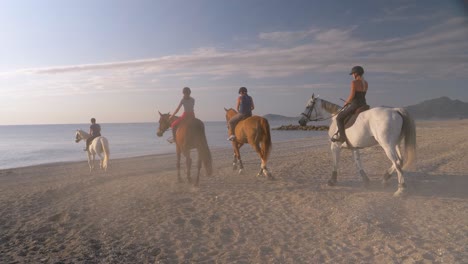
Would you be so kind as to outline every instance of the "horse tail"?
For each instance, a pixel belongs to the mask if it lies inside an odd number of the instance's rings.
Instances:
[[[103,165],[103,169],[106,171],[107,170],[110,153],[108,142],[106,138],[105,137],[101,137],[100,140],[104,155]]]
[[[403,122],[400,139],[404,136],[405,153],[404,158],[404,162],[402,167],[403,169],[408,168],[413,168],[415,164],[416,160],[416,128],[415,123],[413,119],[409,114],[407,110],[403,108],[398,108],[397,111],[402,116]]]
[[[270,154],[272,148],[272,144],[271,137],[270,128],[268,120],[264,118],[261,118],[260,121],[261,130],[259,129],[257,129],[257,137],[259,136],[258,134],[262,129],[264,133],[264,136],[262,142],[263,147],[262,150],[262,156],[264,157],[265,161],[267,160]]]
[[[213,171],[212,164],[212,159],[211,152],[208,146],[208,143],[206,137],[204,124],[200,121],[201,123],[200,145],[200,153],[203,164],[206,170],[208,176],[211,176]]]

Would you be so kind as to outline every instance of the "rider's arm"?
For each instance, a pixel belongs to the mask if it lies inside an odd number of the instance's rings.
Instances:
[[[251,110],[254,110],[255,107],[254,106],[253,98],[251,97],[250,96],[251,100]]]
[[[239,113],[240,109],[241,97],[240,96],[237,98],[236,109]]]
[[[354,81],[351,82],[351,87],[350,94],[348,98],[345,103],[346,104],[350,104],[352,101],[355,95],[356,87],[356,85]]]
[[[176,114],[177,114],[180,109],[182,105],[182,101],[181,101],[176,109],[173,113],[169,118],[170,121]]]

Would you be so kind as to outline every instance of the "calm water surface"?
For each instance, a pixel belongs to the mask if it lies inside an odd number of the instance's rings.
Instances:
[[[0,169],[12,168],[49,163],[86,160],[86,155],[83,150],[85,142],[75,143],[75,129],[89,130],[89,124],[80,124],[64,125],[32,125],[10,126],[0,126]],[[111,155],[112,159],[140,156],[154,154],[175,153],[175,146],[165,140],[172,135],[170,131],[166,132],[162,138],[156,137],[157,123],[137,123],[135,124],[101,124],[102,130],[102,135],[108,138],[110,146]],[[230,147],[230,142],[226,140],[227,136],[226,122],[205,122],[207,136],[210,147]],[[284,131],[272,130],[272,142],[277,142],[309,137],[326,139],[326,132],[320,131]],[[274,121],[270,123],[271,128],[291,124],[287,122]]]

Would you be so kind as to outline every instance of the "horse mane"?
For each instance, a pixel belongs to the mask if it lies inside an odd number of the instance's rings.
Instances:
[[[342,107],[336,104],[335,104],[323,99],[319,99],[322,101],[322,108],[326,111],[332,114],[334,114],[338,112]]]

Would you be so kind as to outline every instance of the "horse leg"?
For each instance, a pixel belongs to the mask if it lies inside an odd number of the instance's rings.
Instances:
[[[177,148],[176,154],[177,156],[176,164],[177,170],[177,174],[178,182],[181,183],[182,181],[180,174],[180,166],[181,154],[179,149]]]
[[[93,165],[93,160],[91,156],[91,154],[88,150],[87,155],[88,159],[88,163],[90,171],[91,174],[92,171],[94,166]]]
[[[237,170],[237,157],[235,153],[234,152],[233,159],[233,169],[234,171]]]
[[[202,165],[202,160],[200,151],[198,151],[198,155],[197,168],[197,175],[196,179],[195,186],[198,186],[199,184],[199,178]]]
[[[353,157],[357,168],[363,181],[364,186],[366,189],[369,185],[369,179],[367,175],[363,169],[362,166],[360,155],[360,153],[358,149],[353,149],[352,154],[353,152]]]
[[[239,166],[239,170],[238,173],[239,175],[243,173],[244,169],[243,164],[241,158],[240,151],[240,147],[238,143],[234,142],[231,144],[233,145],[234,153],[234,159],[237,159],[236,162]],[[237,165],[236,167],[233,167],[233,170],[235,170],[237,169]]]
[[[396,170],[398,177],[398,188],[396,192],[394,193],[394,197],[398,197],[402,196],[406,194],[406,186],[404,178],[402,169],[401,168],[401,160],[398,154],[396,147],[396,145],[385,144],[381,144],[381,145],[384,149],[387,156],[391,161],[393,165],[392,168]]]
[[[267,163],[266,156],[265,158],[262,154],[262,151],[259,144],[255,144],[254,147],[255,151],[257,152],[261,159],[261,167],[259,172],[257,175],[257,177],[264,175],[265,176],[269,179],[274,179],[270,172],[268,170],[266,164]]]
[[[333,166],[332,175],[328,182],[328,185],[331,186],[335,186],[337,183],[337,172],[340,159],[340,153],[341,149],[339,145],[336,143],[332,143],[331,146],[332,158],[333,162]]]
[[[394,166],[393,165],[388,169],[387,169],[383,176],[382,183],[384,187],[388,186],[388,182],[392,176],[392,175],[395,171],[396,170]],[[403,162],[400,148],[397,145],[396,149],[397,153],[399,159],[398,160],[400,166],[402,166]]]
[[[388,169],[386,170],[383,176],[382,183],[382,184],[384,187],[388,186],[388,183],[390,179],[392,176],[392,175],[395,171],[395,169],[393,165]]]
[[[240,175],[243,174],[244,170],[244,168],[243,163],[240,157],[240,155],[238,160],[239,168],[238,174]]]
[[[190,183],[192,183],[191,176],[191,168],[192,160],[190,156],[190,150],[186,150],[188,151],[184,151],[184,155],[186,159],[186,169],[187,181]]]

